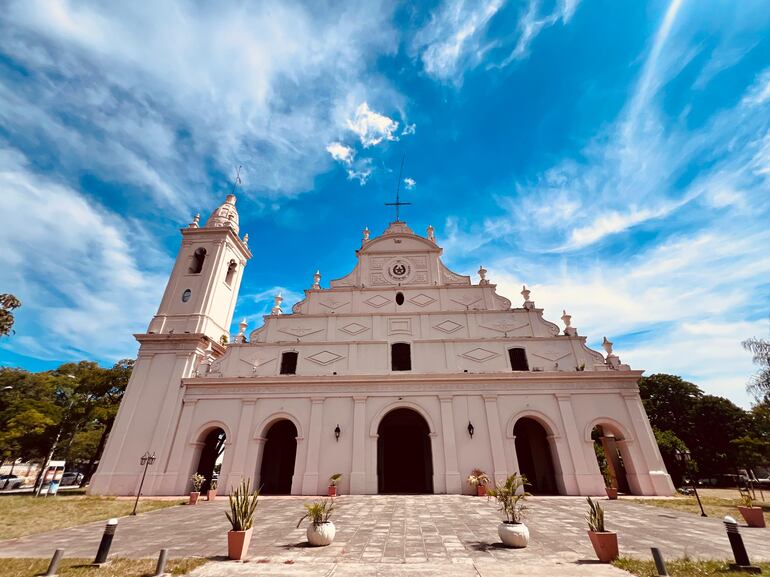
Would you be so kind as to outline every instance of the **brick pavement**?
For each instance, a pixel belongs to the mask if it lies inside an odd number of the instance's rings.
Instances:
[[[584,497],[539,497],[528,500],[527,524],[531,533],[530,547],[521,551],[500,547],[497,535],[498,514],[494,503],[483,498],[453,495],[415,496],[343,496],[337,499],[334,520],[338,532],[334,543],[327,548],[310,548],[305,545],[305,526],[295,528],[307,497],[262,497],[250,550],[250,564],[211,564],[194,573],[201,576],[258,574],[262,575],[307,574],[324,575],[327,567],[335,576],[388,574],[416,576],[426,574],[455,576],[474,575],[493,576],[504,570],[508,574],[535,575],[623,575],[617,570],[591,563],[595,558],[586,534]],[[659,546],[668,559],[684,556],[729,559],[730,547],[720,520],[620,500],[611,502],[603,499],[608,527],[618,531],[621,554],[649,559],[649,546]],[[137,558],[155,556],[162,546],[171,549],[172,556],[222,557],[226,554],[227,500],[222,498],[214,502],[170,508],[121,519],[111,554]],[[54,548],[65,548],[67,556],[92,557],[97,549],[103,526],[102,522],[0,542],[0,556],[50,556]],[[753,560],[770,560],[770,529],[742,529],[749,552]],[[208,572],[225,565],[231,568],[225,573]]]

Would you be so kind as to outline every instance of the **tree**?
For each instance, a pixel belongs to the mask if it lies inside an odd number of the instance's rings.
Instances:
[[[9,294],[0,294],[0,336],[7,336],[13,332],[13,326],[15,319],[12,311],[20,307],[22,302],[13,295]]]
[[[693,423],[693,408],[703,396],[703,391],[696,385],[684,380],[679,376],[664,374],[654,374],[648,377],[641,377],[638,383],[641,397],[652,427],[660,431],[673,431],[678,437],[683,438],[683,434],[692,429]]]
[[[742,347],[753,354],[753,362],[760,367],[758,371],[751,378],[747,386],[748,392],[752,394],[759,400],[770,400],[770,340],[755,338],[751,338],[742,342]]]
[[[686,465],[677,458],[677,451],[683,453],[688,450],[686,444],[670,430],[662,431],[654,429],[655,438],[661,453],[663,460],[675,486],[678,487],[682,485],[684,476],[686,472]]]

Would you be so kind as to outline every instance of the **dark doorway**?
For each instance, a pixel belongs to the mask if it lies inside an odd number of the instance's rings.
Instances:
[[[377,468],[379,493],[394,493],[433,494],[433,474],[430,430],[424,418],[414,410],[403,408],[390,411],[382,420],[378,428]]]
[[[529,371],[529,368],[525,348],[512,348],[508,350],[512,371]]]
[[[391,347],[391,367],[393,371],[411,371],[411,358],[410,345],[407,343],[394,343]]]
[[[617,443],[619,439],[611,432],[606,430],[600,425],[596,425],[591,432],[598,464],[605,481],[605,485],[617,488],[620,493],[630,493],[630,489],[628,484],[624,461],[622,453]]]
[[[270,495],[285,495],[291,493],[295,462],[297,443],[297,429],[291,421],[285,419],[276,422],[269,428],[266,438],[260,471],[261,494]]]
[[[205,493],[210,487],[211,480],[216,476],[217,480],[220,471],[225,445],[226,435],[223,429],[219,428],[215,428],[208,433],[205,438],[198,465],[196,472],[201,475],[206,479],[201,488],[201,492]]]
[[[532,418],[521,418],[516,423],[514,427],[515,444],[520,474],[524,475],[528,481],[526,490],[534,494],[544,495],[557,494],[554,465],[550,446],[546,432],[542,425]]]

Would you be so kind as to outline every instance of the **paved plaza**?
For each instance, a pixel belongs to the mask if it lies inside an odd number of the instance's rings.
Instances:
[[[530,547],[519,551],[500,547],[497,531],[499,516],[494,502],[482,498],[455,495],[415,496],[390,495],[386,496],[343,496],[335,500],[336,509],[333,518],[338,532],[334,543],[327,548],[310,548],[305,545],[305,525],[295,528],[307,497],[261,497],[247,564],[230,562],[209,564],[195,571],[195,577],[212,577],[220,575],[392,575],[414,577],[445,575],[449,577],[515,575],[588,576],[623,575],[627,573],[597,563],[586,533],[584,497],[532,497],[528,502],[527,521],[531,534]],[[721,520],[624,501],[604,501],[607,527],[618,532],[621,555],[650,559],[649,547],[659,546],[667,559],[689,557],[731,559],[730,549]],[[226,554],[227,498],[219,498],[216,502],[160,510],[120,520],[111,554],[136,558],[156,556],[161,547],[169,548],[173,557],[200,556],[223,560]],[[29,557],[49,557],[55,548],[64,548],[68,557],[93,557],[101,536],[103,522],[0,542],[0,556]],[[770,529],[741,529],[752,560],[770,560]]]

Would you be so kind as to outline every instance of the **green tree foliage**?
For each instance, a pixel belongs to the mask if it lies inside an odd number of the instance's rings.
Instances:
[[[61,436],[54,458],[86,464],[85,469],[90,473],[102,450],[130,376],[133,365],[133,360],[122,360],[110,368],[104,368],[93,362],[67,363],[52,371],[33,373],[13,368],[0,368],[0,457],[4,459],[45,459],[57,434],[61,429]]]
[[[655,374],[639,380],[640,395],[659,443],[664,460],[671,474],[681,477],[684,472],[675,460],[675,448],[683,449],[681,443],[690,450],[700,476],[712,476],[735,473],[737,468],[753,468],[767,464],[770,454],[762,449],[770,446],[770,406],[758,405],[748,412],[725,398],[706,394],[696,385],[673,375]]]
[[[742,347],[753,354],[753,362],[760,367],[756,374],[752,376],[746,389],[758,399],[767,401],[770,400],[770,340],[755,338],[751,338],[742,342]]]
[[[681,486],[686,472],[686,465],[677,458],[677,452],[682,453],[689,450],[685,443],[671,430],[662,431],[654,429],[655,438],[660,450],[663,460],[675,486]]]
[[[7,336],[13,332],[13,326],[15,319],[12,311],[20,307],[22,302],[13,295],[9,294],[0,294],[0,336]]]

